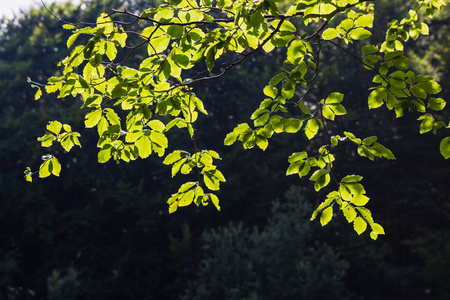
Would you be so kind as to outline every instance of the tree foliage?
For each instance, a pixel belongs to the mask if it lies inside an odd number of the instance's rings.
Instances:
[[[350,294],[343,285],[342,280],[348,268],[348,263],[339,255],[338,250],[323,241],[317,240],[318,228],[313,223],[299,222],[300,219],[306,221],[312,206],[305,198],[303,191],[299,188],[290,188],[286,193],[287,203],[274,202],[272,206],[273,215],[266,226],[262,229],[254,228],[245,228],[244,223],[233,224],[214,230],[209,231],[203,236],[204,254],[199,264],[197,278],[191,281],[187,289],[181,299],[335,299],[345,299]]]
[[[374,221],[372,214],[366,206],[369,200],[359,175],[351,174],[339,176],[333,167],[336,162],[335,151],[341,147],[354,147],[358,155],[373,160],[381,158],[392,160],[396,156],[373,135],[358,137],[347,129],[336,128],[334,124],[347,113],[345,95],[338,91],[324,94],[322,87],[315,85],[328,64],[323,59],[323,48],[332,45],[343,57],[351,57],[372,74],[372,87],[366,96],[369,110],[385,106],[399,117],[410,111],[419,114],[419,133],[436,132],[450,127],[437,113],[445,108],[446,101],[438,95],[443,89],[433,77],[413,72],[405,54],[407,42],[430,33],[426,21],[446,4],[443,0],[411,0],[409,13],[401,19],[389,21],[383,41],[371,41],[376,2],[363,0],[294,1],[287,4],[271,0],[257,1],[210,1],[170,0],[165,4],[145,10],[139,14],[126,10],[113,10],[110,14],[102,13],[94,24],[63,24],[64,29],[73,32],[66,42],[71,53],[60,62],[61,73],[51,77],[43,84],[29,80],[37,88],[35,99],[41,98],[44,91],[49,94],[56,93],[58,98],[74,97],[81,100],[85,127],[95,129],[98,134],[98,161],[103,164],[111,160],[128,162],[153,155],[164,157],[163,164],[171,166],[172,177],[180,173],[192,177],[168,198],[169,212],[194,203],[198,206],[211,203],[220,211],[217,192],[226,179],[215,163],[222,158],[216,150],[199,148],[197,121],[201,115],[208,115],[208,104],[198,97],[195,88],[201,83],[220,79],[261,50],[267,53],[280,49],[286,55],[283,65],[263,89],[265,97],[249,116],[252,122],[238,124],[224,139],[224,145],[231,145],[239,141],[245,149],[257,147],[265,151],[274,133],[302,134],[319,145],[316,150],[309,147],[289,155],[286,175],[297,174],[310,180],[318,192],[335,182],[336,188],[332,189],[313,213],[311,221],[318,217],[323,226],[331,221],[335,211],[340,210],[359,235],[369,229],[372,240],[385,233],[382,226]],[[60,174],[61,165],[55,155],[55,148],[60,145],[68,152],[75,146],[81,147],[79,127],[53,120],[48,123],[46,132],[38,139],[43,147],[53,147],[49,154],[42,156],[43,162],[37,171],[26,168],[25,177],[30,182],[35,172],[41,177]],[[185,131],[192,141],[191,149],[176,149],[168,153],[170,133],[177,129]],[[444,159],[450,158],[450,137],[445,137],[438,146]],[[146,54],[137,66],[131,63],[131,57],[140,48],[146,48]],[[354,53],[346,46],[355,43],[361,45],[360,52]],[[135,22],[140,24],[139,31],[129,29]],[[360,101],[354,95],[349,101]]]

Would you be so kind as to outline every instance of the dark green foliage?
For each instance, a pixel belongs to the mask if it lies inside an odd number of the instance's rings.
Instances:
[[[303,190],[298,188],[291,188],[286,194],[286,203],[275,202],[272,207],[272,217],[262,229],[245,227],[242,223],[233,224],[207,232],[203,239],[203,258],[199,263],[197,278],[191,282],[182,299],[345,299],[348,294],[343,283],[343,278],[349,264],[340,257],[339,253],[324,241],[317,238],[320,228],[306,221],[310,218],[308,212],[312,207],[310,201],[305,198]]]

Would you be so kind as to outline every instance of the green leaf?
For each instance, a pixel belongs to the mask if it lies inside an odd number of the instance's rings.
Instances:
[[[107,41],[105,44],[105,52],[109,60],[112,61],[116,58],[117,52],[117,50],[115,44],[112,42]]]
[[[319,125],[316,119],[309,119],[307,123],[305,129],[305,133],[308,139],[312,139],[317,133],[319,129]]]
[[[386,100],[387,94],[386,89],[381,87],[376,89],[371,92],[368,99],[369,109],[374,109],[379,107],[383,105],[384,103],[385,98]]]
[[[263,91],[264,95],[265,95],[272,98],[273,99],[275,99],[278,93],[278,89],[276,87],[269,85],[268,85],[264,87]]]
[[[67,43],[67,48],[69,49],[73,44],[77,38],[80,34],[81,33],[75,33],[73,34],[68,38]]]
[[[269,86],[275,86],[284,79],[287,78],[287,74],[284,72],[282,72],[278,74],[271,79],[269,83]]]
[[[42,91],[39,87],[35,94],[34,99],[37,100],[42,96]]]
[[[428,35],[429,33],[429,28],[427,24],[423,22],[420,22],[416,24],[416,27],[419,32],[424,35]]]
[[[428,104],[430,108],[436,111],[440,111],[441,110],[446,106],[446,102],[445,100],[441,98],[436,98],[432,97],[428,100]]]
[[[167,30],[167,34],[171,37],[175,39],[182,37],[184,31],[182,26],[176,25],[170,25]]]
[[[206,173],[203,173],[204,177],[204,182],[206,187],[211,190],[219,190],[220,187],[219,182],[211,173],[204,172]]]
[[[105,110],[106,114],[105,114],[107,119],[111,125],[120,125],[120,119],[113,109],[109,108],[106,108]]]
[[[50,147],[56,139],[56,138],[52,133],[48,132],[43,136],[36,139],[41,142],[41,146],[44,147]]]
[[[359,235],[365,231],[367,227],[367,223],[363,218],[359,217],[357,217],[354,221],[353,223],[354,229],[358,234]]]
[[[178,173],[184,164],[187,160],[187,158],[183,158],[173,164],[171,173],[173,178],[177,173]]]
[[[410,90],[414,96],[418,97],[422,99],[425,99],[427,96],[427,94],[423,89],[416,85],[415,85],[411,87]]]
[[[69,30],[77,28],[72,24],[64,24],[62,27],[65,29]]]
[[[375,223],[371,223],[370,226],[373,231],[378,235],[384,235],[385,233],[384,228],[379,224]]]
[[[330,40],[340,36],[338,32],[335,28],[327,28],[322,34],[322,38],[325,40]]]
[[[147,123],[147,124],[151,129],[163,133],[166,127],[163,122],[162,122],[159,120],[152,120]]]
[[[151,155],[152,151],[152,144],[149,138],[145,135],[141,136],[135,143],[135,144],[138,149],[139,153],[139,157],[144,158],[146,158]]]
[[[39,172],[39,176],[40,178],[44,178],[50,176],[51,174],[50,165],[51,167],[50,160],[46,160],[40,165]]]
[[[332,109],[327,105],[324,105],[322,109],[322,113],[324,117],[330,120],[334,120],[335,119],[335,115]]]
[[[362,47],[362,51],[363,55],[366,55],[378,52],[378,46],[372,45],[366,45]]]
[[[61,165],[59,161],[58,161],[56,157],[52,157],[52,159],[50,161],[50,165],[51,173],[56,176],[59,176],[60,174],[61,169]]]
[[[354,208],[350,205],[346,205],[342,210],[345,218],[347,219],[348,223],[350,223],[354,221],[357,216],[357,214]]]
[[[432,115],[428,113],[427,113],[418,118],[418,120],[422,120],[421,124],[420,125],[420,133],[422,134],[430,131],[433,130],[433,126],[435,122],[435,121]]]
[[[181,207],[190,205],[193,201],[195,193],[194,189],[190,189],[181,196],[179,200],[178,206]]]
[[[176,150],[174,151],[168,155],[166,157],[163,162],[163,164],[168,165],[170,165],[184,157],[188,154],[187,152],[179,150]]]
[[[331,220],[333,216],[333,210],[332,206],[329,206],[323,211],[321,216],[320,218],[320,222],[322,226],[324,226],[328,224]]]
[[[52,121],[46,126],[47,130],[55,134],[59,134],[62,128],[62,124],[60,122],[56,121]]]
[[[102,111],[99,109],[97,109],[89,113],[85,116],[85,124],[86,128],[90,128],[96,126],[99,122],[102,115]]]
[[[424,81],[426,82],[421,82],[417,83],[417,85],[429,94],[433,94],[433,95],[438,93],[443,90],[442,89],[438,83],[434,81]]]
[[[375,136],[370,136],[372,137],[368,137],[364,139],[363,138],[362,144],[366,146],[370,146],[371,145],[375,142],[377,141],[377,137]]]
[[[374,19],[374,15],[372,14],[367,14],[363,15],[356,20],[355,25],[357,27],[367,27],[372,28]]]
[[[362,207],[356,207],[357,210],[367,222],[372,223],[374,222],[372,216],[371,212],[366,208]]]
[[[303,123],[301,120],[293,118],[288,118],[290,119],[286,119],[284,125],[284,132],[291,133],[295,133],[299,131]]]
[[[231,145],[238,139],[239,135],[233,132],[227,134],[224,140],[224,145],[228,145],[227,146]]]
[[[268,146],[268,142],[267,138],[263,137],[264,136],[257,135],[256,138],[256,145],[261,149],[264,151]]]
[[[206,59],[206,63],[208,71],[211,73],[214,66],[215,60],[215,48],[213,47],[211,48],[210,48],[206,54],[205,59]]]
[[[108,145],[103,146],[101,150],[99,151],[98,156],[98,162],[101,163],[105,163],[111,158],[112,154],[112,149],[113,149],[111,145],[110,144],[106,144]]]
[[[166,136],[162,133],[155,131],[151,131],[150,136],[152,143],[156,143],[157,144],[163,148],[167,148],[168,146],[168,140]]]
[[[314,187],[316,191],[318,191],[324,187],[327,186],[330,181],[330,176],[327,170],[323,169],[321,169],[316,171],[315,171],[311,177],[310,178],[311,181],[315,181]]]
[[[188,182],[183,184],[182,184],[177,193],[180,194],[185,192],[191,189],[196,185],[198,184],[195,182]]]
[[[356,40],[360,40],[365,39],[371,36],[372,34],[371,32],[365,29],[361,28],[356,28],[349,32],[349,36],[354,39]]]
[[[374,240],[376,240],[378,236],[373,230],[370,234],[370,237]]]
[[[341,102],[342,102],[344,95],[340,93],[334,92],[332,94],[331,92],[325,101],[326,104],[337,104]]]
[[[450,158],[450,137],[447,137],[443,139],[440,144],[440,152],[445,159],[446,159]]]
[[[219,201],[218,197],[214,194],[210,193],[209,196],[209,197],[211,200],[211,201],[218,211],[220,211],[221,210],[219,205]]]
[[[351,199],[351,203],[352,203],[357,206],[362,206],[366,205],[370,198],[362,194],[358,195],[356,195]]]
[[[251,115],[250,119],[254,120],[254,125],[255,127],[262,126],[268,121],[270,116],[270,112],[268,110],[259,108]]]
[[[343,183],[355,183],[361,181],[363,177],[358,175],[349,175],[345,177],[340,181]]]

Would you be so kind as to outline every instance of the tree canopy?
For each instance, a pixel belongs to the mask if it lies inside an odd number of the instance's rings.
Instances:
[[[65,22],[63,28],[72,32],[65,43],[72,52],[60,62],[60,71],[43,83],[29,79],[36,89],[35,100],[40,99],[44,93],[56,93],[58,98],[74,97],[80,101],[85,117],[73,125],[51,119],[39,140],[43,147],[50,147],[37,171],[27,168],[24,176],[29,182],[36,173],[40,177],[59,176],[62,168],[55,151],[60,146],[67,152],[80,145],[80,125],[97,130],[98,162],[144,160],[152,154],[162,158],[162,163],[171,166],[172,177],[182,174],[190,177],[167,200],[170,213],[193,203],[199,206],[211,203],[220,211],[218,192],[226,180],[216,163],[222,157],[218,151],[204,147],[208,142],[199,138],[202,128],[197,125],[201,115],[207,116],[211,100],[202,100],[196,88],[205,82],[219,81],[259,53],[281,52],[284,58],[278,70],[263,88],[264,97],[249,117],[251,121],[238,124],[224,138],[224,144],[230,146],[239,141],[245,150],[256,147],[266,151],[274,134],[302,134],[312,142],[303,149],[291,149],[286,174],[307,178],[314,183],[314,189],[318,192],[325,188],[329,190],[324,201],[313,211],[311,221],[318,217],[322,226],[328,224],[339,209],[359,235],[369,229],[372,240],[385,233],[383,227],[375,221],[366,205],[369,200],[362,182],[363,177],[352,173],[340,174],[335,166],[338,162],[335,153],[340,148],[353,147],[357,155],[371,159],[395,159],[394,153],[384,146],[375,135],[359,136],[350,128],[344,128],[339,121],[350,113],[346,108],[346,101],[365,101],[370,109],[388,108],[398,118],[410,113],[418,114],[419,133],[439,132],[449,128],[450,124],[438,113],[445,108],[446,101],[439,96],[442,89],[434,77],[414,72],[406,55],[408,43],[430,33],[425,20],[434,16],[446,3],[442,0],[410,0],[408,13],[400,19],[390,20],[381,41],[372,37],[373,27],[385,24],[374,24],[374,11],[379,2],[363,0],[306,0],[283,2],[270,0],[256,1],[208,1],[172,0],[140,12],[123,9],[101,14],[93,24]],[[329,91],[318,83],[328,64],[323,54],[325,47],[332,47],[336,57],[350,57],[371,74],[371,90],[364,95],[345,96],[340,90]],[[169,139],[177,128],[186,133],[192,142],[190,148],[182,149],[177,137]],[[444,159],[450,158],[450,137],[444,137],[437,147]]]

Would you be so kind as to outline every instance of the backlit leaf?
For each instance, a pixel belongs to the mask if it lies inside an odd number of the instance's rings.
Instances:
[[[359,217],[357,217],[354,221],[353,223],[354,229],[358,234],[359,235],[365,231],[367,227],[367,223],[363,218]]]
[[[450,137],[447,137],[443,139],[440,144],[440,152],[445,159],[446,159],[450,158]]]
[[[322,226],[324,226],[330,222],[333,216],[333,210],[332,206],[330,206],[323,210],[322,214],[320,218],[320,222]]]
[[[354,39],[356,40],[360,40],[365,39],[371,36],[372,34],[371,32],[365,29],[361,28],[356,28],[349,32],[349,36]]]

